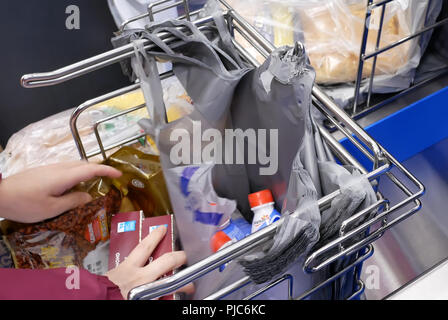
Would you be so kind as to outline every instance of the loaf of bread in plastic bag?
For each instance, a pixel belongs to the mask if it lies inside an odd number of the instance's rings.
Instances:
[[[300,41],[304,44],[312,65],[316,71],[316,82],[320,84],[332,84],[356,81],[358,69],[360,49],[363,37],[366,8],[366,0],[266,0],[262,1],[250,0],[243,1],[229,0],[230,4],[251,24],[276,46],[291,45],[296,41]],[[415,13],[406,0],[400,0],[387,4],[385,11],[383,25],[379,45],[379,49],[390,45],[409,35],[415,24],[422,24],[421,19],[413,20]],[[409,41],[379,55],[376,64],[375,75],[394,75],[400,72],[407,64],[416,51],[416,41]],[[366,52],[367,54],[375,51],[381,18],[381,7],[373,9],[369,22],[369,29]],[[236,40],[241,41],[246,50],[254,55],[260,63],[264,60],[256,50],[244,40],[242,36],[236,33]],[[366,60],[363,71],[362,78],[370,77],[374,58]]]

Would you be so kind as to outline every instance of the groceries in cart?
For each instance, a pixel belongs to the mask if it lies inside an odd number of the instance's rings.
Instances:
[[[128,211],[142,210],[147,217],[154,216],[167,215],[172,213],[171,205],[166,187],[162,170],[158,156],[149,155],[130,147],[123,147],[106,160],[104,164],[114,167],[123,173],[121,177],[112,180],[111,183],[121,192],[122,198],[127,207],[121,209],[121,211]]]
[[[346,1],[342,0],[320,1],[262,1],[263,10],[254,10],[254,2],[231,1],[235,8],[244,7],[243,12],[253,21],[255,26],[261,28],[266,36],[277,46],[290,45],[300,37],[304,42],[312,65],[316,71],[316,82],[320,84],[330,84],[355,81],[359,59],[359,47],[362,37],[364,18],[366,10],[366,1]],[[410,34],[409,21],[406,17],[407,6],[392,2],[388,7],[385,17],[384,28],[380,43],[381,47],[395,42]],[[407,63],[409,56],[409,45],[398,47],[387,55],[381,55],[377,62],[377,74],[394,74]],[[379,21],[381,17],[379,10],[373,10],[371,20],[371,32],[368,39],[368,51],[374,49],[377,37]],[[369,66],[364,69],[364,77],[370,76],[371,62],[369,62]]]
[[[216,254],[238,247],[247,239],[270,231],[274,235],[259,246],[248,246],[244,253],[198,279],[193,298],[204,298],[247,275],[253,283],[249,288],[254,290],[287,273],[294,276],[300,285],[294,287],[296,296],[315,285],[315,279],[303,270],[305,260],[310,253],[334,238],[345,220],[371,205],[376,196],[368,179],[353,167],[344,168],[337,163],[329,147],[319,134],[317,119],[313,116],[311,94],[317,73],[310,63],[306,46],[298,42],[275,49],[261,66],[255,67],[237,50],[215,1],[210,1],[204,11],[214,17],[215,26],[204,33],[190,21],[168,20],[125,32],[112,41],[117,46],[131,44],[134,56],[122,66],[129,78],[139,81],[148,113],[137,123],[144,131],[155,145],[150,151],[124,146],[103,161],[124,173],[120,178],[99,178],[80,185],[75,189],[89,192],[95,200],[83,207],[41,224],[26,226],[5,233],[5,238],[10,244],[16,267],[48,268],[73,264],[82,266],[95,260],[95,249],[102,258],[102,265],[117,266],[142,239],[143,234],[163,222],[150,223],[156,219],[170,219],[173,214],[182,250],[186,251],[189,267]],[[189,110],[171,119],[157,65],[160,61],[171,62],[174,76],[186,92]],[[345,298],[355,285],[343,277],[337,289],[326,288],[328,295]],[[340,194],[322,209],[318,200],[338,190]],[[352,260],[350,255],[332,267],[331,272],[339,272]],[[368,214],[353,220],[349,230],[377,213],[371,209]],[[104,244],[110,237],[109,256],[104,264]],[[173,41],[172,45],[166,44],[160,36],[161,31]],[[155,45],[148,51],[145,47],[146,40]],[[172,247],[173,242],[169,234],[165,240]],[[323,260],[331,258],[331,252],[323,256]],[[95,233],[95,226],[100,226],[100,233]],[[346,243],[351,244],[354,240],[350,237]]]
[[[252,228],[251,224],[246,221],[240,214],[237,210],[233,213],[231,218],[226,220],[219,228],[219,230],[214,234],[210,240],[210,245],[213,252],[216,252],[222,249],[243,239],[252,233],[251,228]]]
[[[2,220],[3,238],[11,251],[15,267],[21,269],[39,269],[60,268],[73,265],[82,267],[85,259],[89,252],[93,251],[98,243],[108,241],[110,220],[113,214],[118,212],[120,205],[120,197],[118,191],[112,189],[108,194],[85,205],[72,210],[56,218],[36,224],[16,224]],[[97,267],[101,267],[104,262],[98,261]]]
[[[109,240],[111,220],[113,216],[119,212],[128,212],[128,210],[141,210],[149,217],[172,214],[171,207],[159,161],[157,156],[145,154],[130,147],[123,147],[110,157],[106,162],[109,166],[115,167],[123,173],[120,177],[115,179],[106,177],[94,179],[76,186],[72,191],[88,192],[94,200],[87,204],[67,212],[56,218],[35,224],[20,224],[7,221],[1,221],[3,237],[11,251],[15,267],[23,269],[45,269],[66,267],[72,265],[85,268],[94,273],[103,274],[107,271],[108,254],[104,254],[102,249]]]
[[[94,198],[106,195],[109,191],[114,189],[119,191],[121,200],[120,212],[144,211],[145,216],[157,216],[171,214],[172,210],[158,156],[147,154],[128,146],[121,148],[107,159],[103,164],[113,167],[123,173],[120,177],[112,179],[107,177],[95,178],[76,186],[74,190],[87,192]]]
[[[252,233],[262,229],[267,226],[280,219],[281,216],[279,212],[275,209],[274,205],[275,203],[272,194],[270,190],[263,190],[258,192],[250,194],[249,199],[250,206],[254,214],[252,225]]]

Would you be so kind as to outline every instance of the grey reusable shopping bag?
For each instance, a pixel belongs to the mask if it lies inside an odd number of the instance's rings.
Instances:
[[[341,194],[332,201],[331,207],[322,213],[322,223],[320,231],[321,235],[321,242],[315,246],[320,247],[338,236],[339,229],[343,221],[370,206],[377,201],[375,193],[371,185],[367,179],[360,174],[358,170],[350,166],[342,167],[333,162],[324,162],[319,164],[321,168],[321,176],[326,177],[330,185],[334,183],[336,188],[341,190]],[[345,299],[351,295],[356,289],[357,285],[354,281],[357,270],[351,270],[337,281],[333,289],[333,299]],[[335,274],[356,260],[357,252],[335,262],[329,268],[331,274]],[[363,217],[353,222],[344,232],[348,232],[374,216],[378,210],[372,210]],[[348,247],[363,237],[362,233],[343,243],[343,247]],[[336,253],[333,250],[327,254]],[[334,191],[335,189],[329,189]]]
[[[320,215],[317,200],[322,194],[319,170],[310,108],[311,104],[311,90],[314,80],[314,72],[310,66],[304,48],[298,44],[295,48],[285,47],[277,49],[260,68],[252,69],[234,57],[236,53],[225,38],[214,35],[207,38],[188,22],[168,21],[130,34],[126,41],[133,41],[137,54],[133,61],[133,68],[141,82],[151,118],[141,123],[147,132],[156,138],[167,183],[180,232],[180,237],[191,264],[211,254],[208,241],[219,225],[219,218],[229,217],[235,205],[230,199],[236,199],[242,214],[248,217],[247,194],[262,189],[271,189],[275,195],[277,204],[282,210],[285,220],[273,240],[264,248],[248,255],[240,261],[246,271],[256,283],[263,283],[287,270],[291,265],[304,257],[319,239]],[[272,155],[278,150],[277,166],[272,174],[260,175],[261,169],[268,169],[265,162],[225,165],[218,163],[202,163],[201,159],[196,159],[193,151],[188,154],[192,159],[192,165],[181,166],[171,161],[170,154],[176,144],[170,139],[173,132],[179,128],[191,136],[195,131],[195,124],[200,123],[203,129],[215,129],[222,133],[227,128],[246,130],[251,129],[270,131],[277,130],[278,144],[269,142],[252,146],[257,154]],[[173,70],[194,102],[195,112],[172,123],[166,123],[164,106],[155,57],[173,62]],[[168,47],[156,34],[163,31],[178,39]],[[298,276],[304,284],[300,289],[306,290],[312,279],[300,270]],[[156,44],[156,49],[144,50],[142,39],[148,39]],[[220,276],[224,278],[230,273],[235,276],[235,264]],[[202,278],[202,284],[218,282],[215,277]],[[219,203],[219,210],[211,212],[210,202]],[[219,27],[216,34],[222,34],[226,31]],[[201,149],[208,144],[199,141]],[[194,141],[190,149],[194,150]]]
[[[219,164],[219,156],[207,163],[202,160],[202,151],[208,143],[202,142],[203,132],[212,129],[223,135],[226,128],[231,127],[230,106],[234,91],[242,76],[251,69],[246,66],[237,64],[230,55],[222,50],[189,22],[175,20],[151,25],[145,30],[134,31],[126,38],[135,45],[136,54],[132,61],[132,67],[140,81],[147,105],[150,117],[140,123],[149,135],[155,138],[158,147],[171,200],[175,212],[181,240],[191,265],[211,254],[210,238],[232,213],[235,209],[237,199],[242,213],[249,211],[247,201],[243,201],[249,192],[247,175],[243,165],[229,165]],[[156,59],[170,61],[173,65],[173,71],[194,102],[194,111],[188,115],[167,124],[160,78],[156,66]],[[157,34],[168,34],[175,38],[168,47]],[[148,51],[144,47],[144,38],[155,45],[154,49]],[[186,142],[181,153],[176,152],[179,142]],[[179,163],[173,157],[173,150],[175,156],[180,156],[184,163]]]
[[[304,230],[300,244],[303,248],[302,254],[318,240],[319,212],[317,205],[318,193],[313,185],[319,183],[309,112],[311,90],[314,80],[314,72],[309,66],[304,50],[300,45],[295,48],[282,48],[274,52],[261,68],[253,70],[232,59],[233,51],[227,47],[227,53],[214,46],[188,22],[168,21],[161,24],[150,26],[150,30],[135,32],[130,37],[136,48],[136,56],[133,60],[133,68],[141,82],[152,120],[147,120],[141,123],[149,134],[155,136],[161,155],[161,159],[178,225],[184,226],[179,233],[191,264],[211,254],[208,244],[202,240],[210,238],[217,225],[205,230],[206,226],[198,224],[194,225],[187,219],[198,212],[205,213],[197,203],[204,199],[208,200],[213,188],[205,183],[195,191],[183,188],[178,181],[191,182],[197,172],[211,172],[205,168],[214,165],[213,186],[219,195],[228,199],[236,199],[247,217],[247,194],[268,188],[272,190],[280,207],[284,200],[290,183],[292,192],[288,201],[291,212],[296,211],[295,219],[289,219],[281,231],[296,234]],[[279,146],[278,170],[265,176],[260,176],[260,170],[265,164],[246,165],[242,164],[225,165],[197,163],[183,167],[172,163],[169,156],[174,144],[169,137],[175,129],[182,129],[189,133],[194,133],[194,122],[201,123],[203,129],[212,128],[222,131],[226,128],[277,130],[279,139],[263,150],[266,155]],[[194,102],[195,111],[189,115],[169,124],[165,122],[161,88],[154,57],[173,62],[173,70]],[[180,39],[174,46],[167,46],[155,35],[161,31],[170,33]],[[142,38],[149,39],[157,45],[157,49],[146,51],[143,47]],[[289,250],[288,263],[281,267],[287,267],[297,259],[296,250]],[[189,199],[191,194],[200,194],[201,190],[204,194],[203,199]],[[183,26],[190,31],[188,35],[173,27]],[[228,216],[232,206],[226,203],[224,216]],[[215,43],[229,46],[228,41],[222,40]],[[270,277],[279,274],[275,268]],[[220,169],[226,173],[218,178]],[[246,171],[252,172],[249,179]],[[256,123],[250,121],[259,117]],[[207,181],[208,178],[193,181]],[[242,119],[250,120],[245,124]],[[309,169],[314,175],[308,174]]]
[[[282,209],[284,220],[271,243],[262,250],[258,250],[244,257],[240,262],[255,283],[263,283],[287,270],[298,258],[303,257],[319,239],[320,214],[317,201],[321,193],[310,111],[311,103],[311,92],[315,76],[314,70],[310,66],[305,50],[299,43],[294,47],[283,47],[276,50],[271,54],[262,66],[249,72],[242,80],[236,91],[232,105],[233,126],[244,131],[253,128],[276,132],[279,144],[257,145],[252,147],[257,153],[277,155],[278,164],[275,172],[264,175],[259,173],[264,164],[258,163],[253,164],[245,163],[252,193],[268,188],[273,192],[278,207]],[[310,276],[302,274],[302,283]]]
[[[327,195],[337,190],[342,192],[333,199],[329,208],[322,213],[322,218],[320,228],[320,239],[313,249],[314,250],[318,249],[337,237],[338,237],[340,228],[343,222],[357,213],[367,208],[377,201],[376,196],[371,184],[355,167],[347,165],[341,166],[335,162],[326,145],[321,139],[318,130],[315,130],[315,134],[316,148],[323,195]],[[315,298],[330,298],[338,300],[345,299],[351,295],[356,289],[357,284],[354,281],[357,270],[353,269],[333,283],[331,294],[326,290],[319,293]],[[358,253],[354,253],[347,257],[339,260],[331,264],[322,271],[328,278],[354,262]],[[346,229],[345,233],[356,227],[376,214],[378,210],[372,210],[365,215],[352,222]],[[360,239],[364,234],[360,234],[342,244],[347,247],[355,241]],[[321,257],[320,261],[336,253],[338,248],[330,251]]]

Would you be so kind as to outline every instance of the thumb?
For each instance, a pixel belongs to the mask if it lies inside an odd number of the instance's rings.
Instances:
[[[59,214],[70,210],[88,203],[92,201],[92,197],[87,193],[83,192],[73,192],[57,198],[56,203],[56,210],[57,210]]]

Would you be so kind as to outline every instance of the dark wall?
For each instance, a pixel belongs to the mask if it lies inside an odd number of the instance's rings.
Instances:
[[[25,89],[20,86],[20,79],[23,74],[50,71],[106,51],[112,49],[110,39],[116,29],[114,22],[108,8],[106,0],[4,0],[0,12],[0,23],[2,30],[2,37],[0,49],[0,144],[4,146],[11,135],[27,125],[51,115],[76,106],[85,101],[129,84],[128,80],[122,75],[119,65],[114,65],[79,78],[53,87]],[[77,5],[80,10],[80,30],[67,30],[65,22],[68,16],[65,12],[68,5]]]

